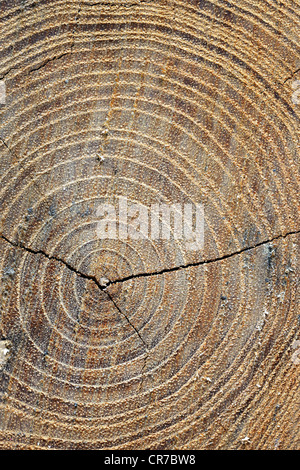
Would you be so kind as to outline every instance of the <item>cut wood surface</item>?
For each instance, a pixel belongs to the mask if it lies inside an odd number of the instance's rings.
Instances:
[[[300,48],[300,1],[242,0],[48,1],[0,0],[0,297],[0,449],[300,449],[299,366],[300,362],[299,261],[300,257],[299,186]],[[115,206],[126,197],[129,204],[201,204],[204,211],[204,247],[200,250],[189,250],[182,240],[103,239],[97,235],[98,209],[103,202]]]

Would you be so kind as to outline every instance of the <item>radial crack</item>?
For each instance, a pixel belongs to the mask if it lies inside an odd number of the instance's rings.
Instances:
[[[292,75],[285,79],[283,83],[284,84],[288,81],[292,79],[296,73],[298,73],[300,70],[300,68],[296,69],[293,73],[292,71]]]
[[[125,317],[127,321],[135,331],[139,337],[143,344],[148,354],[149,350],[148,347],[146,343],[140,334],[138,329],[135,327],[128,317],[119,307],[111,295],[107,290],[106,293],[109,298],[114,305],[115,307],[121,315]]]
[[[18,66],[13,66],[10,68],[4,73],[0,76],[0,80],[2,80],[13,70],[18,68]]]
[[[65,265],[67,268],[81,277],[88,280],[94,281],[101,290],[104,290],[104,286],[103,288],[98,281],[95,276],[85,274],[79,271],[67,262],[64,260],[58,257],[54,256],[48,254],[42,250],[36,250],[28,247],[21,243],[17,243],[10,240],[5,236],[1,233],[1,238],[14,247],[22,249],[32,254],[39,254],[45,257],[50,260],[55,260]]]
[[[1,138],[3,137],[0,137],[0,140],[10,153],[12,153],[9,147],[6,142]]]
[[[226,254],[220,257],[215,258],[187,264],[183,265],[179,265],[172,268],[166,268],[158,271],[152,272],[141,273],[133,274],[129,276],[111,281],[110,284],[115,284],[124,282],[133,279],[143,277],[148,277],[167,273],[198,266],[205,265],[221,261],[238,255],[249,251],[261,246],[265,245],[279,239],[283,239],[287,237],[292,235],[299,234],[300,230],[296,231],[292,231],[285,234],[278,235],[271,239],[266,240],[249,247],[246,247],[232,253]]]

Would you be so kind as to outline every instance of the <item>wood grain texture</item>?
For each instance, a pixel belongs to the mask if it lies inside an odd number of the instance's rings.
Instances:
[[[59,1],[0,0],[0,79],[6,83],[6,101],[0,105],[0,205],[1,209],[0,236],[0,449],[299,449],[299,265],[299,105],[292,98],[294,81],[300,78],[300,5],[298,1],[246,0]],[[202,251],[190,251],[179,241],[100,240],[97,236],[97,209],[100,203],[117,204],[121,197],[149,206],[155,203],[202,203],[205,211],[205,243]],[[105,289],[102,280],[108,278],[110,284]]]

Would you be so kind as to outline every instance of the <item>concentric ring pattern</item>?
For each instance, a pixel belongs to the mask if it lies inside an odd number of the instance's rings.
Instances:
[[[298,30],[300,12],[298,2],[196,1],[55,1],[4,1],[0,14],[0,80],[5,81],[6,97],[0,108],[1,299],[0,331],[0,449],[264,449],[299,448],[298,366],[294,350],[299,334],[299,106],[292,99],[292,82],[298,78],[300,44]],[[150,208],[152,204],[201,204],[204,210],[204,248],[192,251],[172,233],[170,240],[98,237],[98,208],[105,203],[117,208],[124,201]]]

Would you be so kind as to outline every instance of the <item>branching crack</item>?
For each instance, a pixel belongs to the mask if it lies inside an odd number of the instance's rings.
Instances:
[[[54,260],[66,266],[68,269],[84,279],[94,282],[94,283],[101,291],[105,291],[106,287],[103,287],[98,280],[94,275],[88,275],[79,271],[74,267],[66,261],[56,256],[49,255],[42,250],[36,250],[28,247],[21,243],[17,243],[10,240],[5,236],[1,233],[1,238],[11,245],[17,248],[22,249],[27,252],[31,254],[38,255],[38,254],[43,256],[49,260]],[[108,291],[104,292],[110,300],[121,315],[126,319],[129,324],[137,334],[139,338],[143,344],[147,352],[149,351],[147,345],[137,329],[133,324],[128,317],[118,306]]]
[[[111,285],[125,282],[132,279],[143,277],[148,277],[155,276],[171,272],[175,272],[181,270],[222,261],[252,250],[261,246],[266,245],[280,239],[284,239],[290,236],[300,234],[300,229],[275,236],[273,238],[259,242],[252,246],[243,248],[234,252],[223,255],[223,256],[202,261],[175,266],[171,268],[167,268],[157,271],[133,274],[122,278],[109,281],[103,286],[95,276],[86,274],[79,271],[62,258],[48,254],[42,250],[36,250],[26,246],[21,243],[17,243],[10,240],[1,233],[0,237],[8,243],[17,248],[20,248],[32,254],[40,254],[51,260],[55,260],[63,264],[78,275],[86,279],[94,282],[98,286],[100,290],[104,291]]]
[[[296,231],[291,231],[287,233],[278,235],[270,239],[257,243],[252,246],[243,248],[237,251],[222,256],[217,258],[181,265],[171,268],[166,268],[159,271],[134,274],[123,278],[110,281],[103,286],[94,275],[89,275],[77,270],[76,268],[63,259],[56,256],[50,255],[42,250],[35,249],[28,247],[21,243],[14,242],[10,240],[2,234],[0,236],[5,241],[16,248],[22,249],[34,255],[41,255],[50,260],[54,260],[65,265],[68,269],[84,279],[91,281],[102,291],[104,291],[107,296],[121,315],[125,318],[132,328],[136,333],[143,344],[147,353],[149,352],[148,346],[142,337],[138,329],[133,324],[128,317],[119,307],[110,293],[106,289],[111,285],[124,282],[133,279],[144,277],[150,277],[181,270],[222,261],[252,250],[261,246],[266,245],[280,239],[284,239],[289,236],[299,234],[300,230]]]

